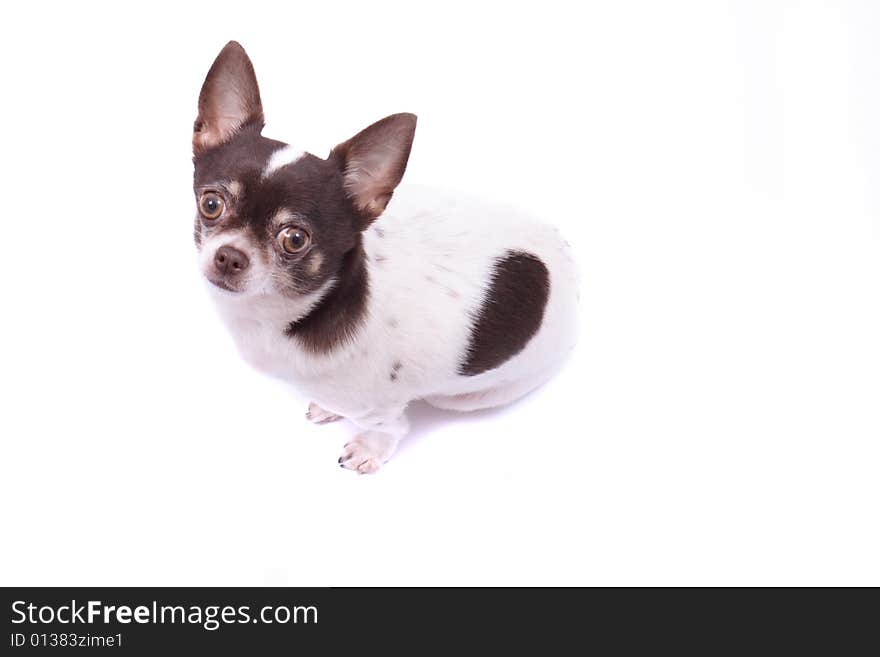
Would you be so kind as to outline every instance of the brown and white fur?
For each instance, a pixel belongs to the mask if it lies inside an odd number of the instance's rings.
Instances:
[[[565,242],[554,229],[510,208],[436,190],[398,185],[407,165],[417,117],[404,113],[385,118],[333,149],[326,160],[262,136],[263,112],[252,64],[240,45],[232,41],[220,52],[202,87],[193,137],[197,213],[194,232],[202,272],[219,312],[245,358],[253,367],[298,386],[314,400],[306,416],[317,424],[345,417],[361,430],[343,449],[341,466],[364,473],[376,471],[392,454],[409,429],[405,411],[410,401],[422,399],[440,408],[467,411],[506,404],[524,395],[550,378],[575,342],[576,272]]]

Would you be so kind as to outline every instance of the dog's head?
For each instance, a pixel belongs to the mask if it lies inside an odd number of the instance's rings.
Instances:
[[[406,168],[417,120],[413,114],[395,114],[377,122],[337,147],[324,159],[261,136],[264,120],[258,85],[250,59],[239,44],[232,41],[223,48],[208,73],[200,93],[193,138],[196,214],[194,234],[203,275],[226,295],[279,295],[292,298],[313,292],[338,276],[351,251],[361,248],[361,232],[383,212]]]

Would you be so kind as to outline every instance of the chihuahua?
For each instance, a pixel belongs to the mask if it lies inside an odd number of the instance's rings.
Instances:
[[[342,450],[339,465],[361,473],[375,473],[391,456],[409,429],[405,411],[409,402],[420,399],[439,408],[470,412],[509,403],[541,385],[556,371],[576,340],[577,274],[567,244],[555,230],[509,208],[435,190],[399,185],[409,159],[417,118],[407,112],[386,117],[333,148],[326,160],[263,136],[264,114],[252,62],[236,41],[225,45],[209,70],[200,93],[192,143],[196,210],[194,233],[201,270],[213,301],[245,360],[259,370],[296,385],[312,398],[306,417],[318,425],[345,417],[361,430]]]

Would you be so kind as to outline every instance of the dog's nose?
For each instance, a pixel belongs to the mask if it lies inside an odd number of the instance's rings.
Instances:
[[[249,259],[243,252],[229,245],[224,245],[217,249],[214,259],[214,263],[217,271],[225,275],[233,276],[241,273],[246,270],[249,264]]]

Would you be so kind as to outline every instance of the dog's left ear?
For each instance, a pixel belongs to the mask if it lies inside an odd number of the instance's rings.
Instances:
[[[417,119],[414,114],[401,113],[389,116],[375,123],[333,149],[330,157],[336,160],[343,172],[345,189],[367,224],[382,213],[404,174],[413,142]]]
[[[244,125],[257,122],[262,127],[264,121],[259,89],[252,63],[242,46],[231,40],[219,53],[207,75],[200,92],[198,106],[198,117],[194,125],[193,138],[193,151],[195,155],[227,141]]]

